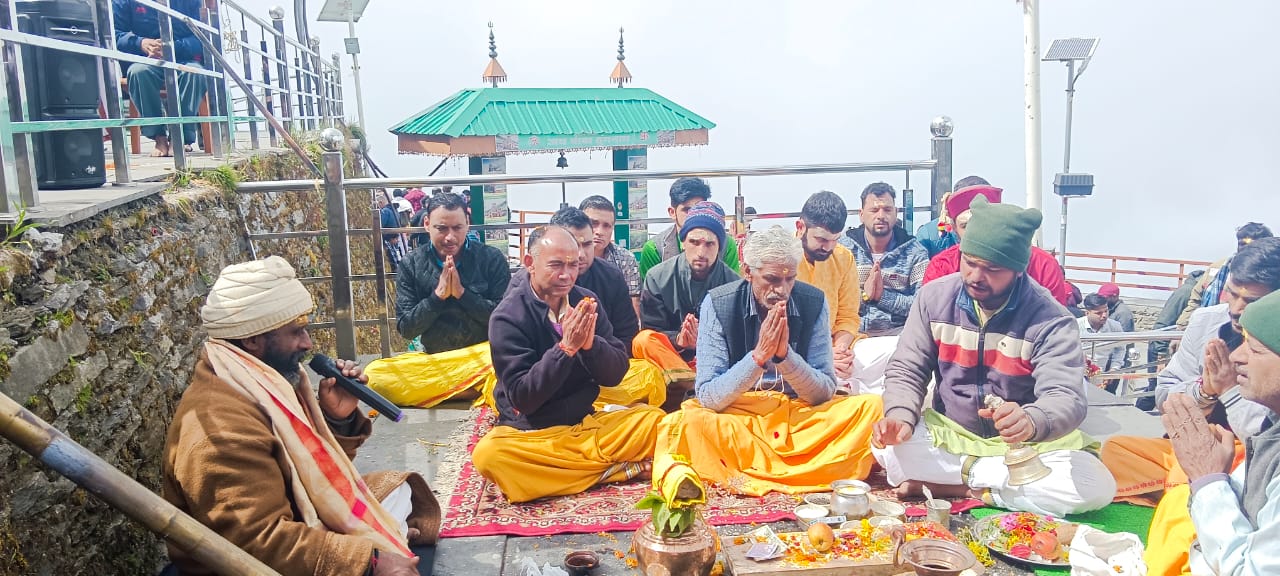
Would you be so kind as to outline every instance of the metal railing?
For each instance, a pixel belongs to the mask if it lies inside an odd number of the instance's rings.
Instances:
[[[1167,291],[1176,290],[1194,270],[1206,268],[1212,263],[1203,261],[1067,252],[1068,264],[1064,267],[1072,284],[1096,285],[1111,283],[1123,288],[1130,288]],[[1160,279],[1173,283],[1151,284],[1147,279]],[[1092,278],[1079,276],[1080,272],[1089,274]]]
[[[1088,376],[1091,383],[1101,387],[1107,382],[1115,380],[1119,381],[1115,394],[1118,398],[1133,399],[1154,396],[1154,392],[1146,390],[1148,383],[1164,368],[1168,361],[1168,357],[1161,357],[1151,361],[1133,364],[1101,372]],[[1184,333],[1173,327],[1154,330],[1119,333],[1089,333],[1081,334],[1082,345],[1087,351],[1087,357],[1096,358],[1099,351],[1118,346],[1128,347],[1135,344],[1144,343],[1148,346],[1156,342],[1180,342]]]
[[[749,177],[884,172],[902,172],[907,184],[900,197],[906,206],[913,206],[909,174],[914,171],[930,171],[930,194],[934,207],[943,193],[951,188],[951,133],[933,135],[933,159],[928,160],[778,166],[687,170],[637,170],[585,173],[526,175],[471,175],[467,176],[346,179],[342,169],[341,135],[327,131],[320,140],[326,151],[322,155],[324,177],[319,180],[290,180],[239,183],[238,193],[256,193],[325,190],[327,230],[248,234],[250,242],[289,238],[327,238],[330,263],[330,275],[304,278],[305,283],[330,282],[333,321],[312,323],[314,329],[335,329],[336,353],[343,358],[357,358],[356,326],[379,326],[381,356],[391,355],[391,334],[395,332],[395,315],[388,308],[386,282],[395,275],[385,271],[384,252],[380,238],[382,234],[422,232],[420,228],[381,228],[378,213],[372,214],[372,228],[355,230],[349,227],[347,215],[347,190],[380,190],[390,188],[540,184],[566,184],[679,178],[683,177],[732,178],[737,182],[733,221],[740,225],[748,222],[740,179]],[[350,240],[352,236],[376,238],[373,257],[375,274],[351,274]],[[377,318],[355,318],[352,284],[356,281],[376,281]],[[509,234],[544,225],[540,222],[525,221],[496,224],[472,224],[473,230],[507,230]],[[670,222],[670,218],[645,218],[641,219],[619,219],[615,224],[624,226]]]
[[[329,60],[320,55],[318,38],[304,44],[284,34],[282,10],[272,12],[270,23],[252,14],[231,0],[209,0],[197,19],[168,7],[168,0],[133,0],[139,8],[159,12],[161,59],[117,50],[111,0],[93,0],[94,32],[91,45],[18,31],[19,12],[16,2],[0,3],[0,54],[5,65],[0,80],[0,180],[0,214],[40,206],[35,160],[36,134],[85,129],[105,130],[112,143],[115,185],[131,184],[126,130],[164,125],[172,139],[174,169],[185,170],[188,164],[181,137],[183,124],[208,124],[211,137],[206,152],[218,159],[237,146],[236,132],[247,125],[250,148],[259,149],[259,125],[267,120],[242,88],[225,80],[242,74],[247,86],[266,103],[267,113],[281,115],[286,130],[310,130],[335,125],[343,115],[341,68],[336,52]],[[31,117],[29,94],[38,87],[27,86],[27,67],[38,64],[24,59],[24,47],[36,50],[57,51],[95,57],[97,63],[90,73],[97,76],[99,118],[68,120],[43,120]],[[131,118],[123,102],[121,80],[128,65],[149,65],[161,68],[164,78],[164,118]],[[185,116],[181,111],[179,73],[202,76],[209,114]],[[197,54],[178,62],[174,40],[175,20],[188,26],[193,34],[210,40]],[[229,58],[244,64],[241,71],[223,69],[222,63]],[[250,45],[250,30],[257,27],[257,49]],[[239,22],[239,30],[230,29],[223,15]],[[276,130],[267,126],[271,146],[276,146]],[[252,62],[256,58],[260,63],[260,74],[254,79]],[[78,34],[89,30],[69,29]],[[34,77],[46,73],[38,69]]]

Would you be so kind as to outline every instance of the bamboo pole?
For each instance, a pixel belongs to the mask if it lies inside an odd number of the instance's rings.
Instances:
[[[140,523],[149,530],[159,534],[203,565],[225,576],[279,576],[277,572],[215,533],[89,451],[5,395],[0,392],[0,434],[56,471]]]

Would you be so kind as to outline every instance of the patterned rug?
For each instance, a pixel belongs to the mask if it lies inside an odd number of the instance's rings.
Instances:
[[[516,504],[508,502],[497,487],[477,473],[468,458],[460,466],[456,482],[452,487],[441,537],[501,535],[532,536],[572,533],[591,533],[635,530],[650,517],[648,511],[635,510],[634,506],[649,488],[649,482],[601,485],[577,495],[542,499],[533,502]],[[734,495],[712,486],[702,515],[712,526],[771,522],[792,518],[792,510],[802,498],[774,492],[762,498]],[[467,455],[471,452],[476,442],[494,426],[495,417],[491,410],[481,407],[467,442]]]

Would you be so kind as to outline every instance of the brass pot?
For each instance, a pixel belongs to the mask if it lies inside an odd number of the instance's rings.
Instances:
[[[685,534],[677,538],[666,538],[658,536],[653,527],[652,522],[647,521],[633,534],[633,546],[638,562],[639,569],[647,576],[709,576],[717,558],[717,534],[698,516]]]

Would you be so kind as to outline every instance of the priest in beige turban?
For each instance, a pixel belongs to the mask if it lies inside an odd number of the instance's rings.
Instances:
[[[369,437],[373,424],[359,412],[356,398],[327,378],[319,382],[317,395],[300,363],[313,345],[306,327],[315,304],[287,261],[274,257],[225,267],[214,284],[200,315],[209,336],[170,427],[165,447],[163,495],[168,501],[282,574],[347,575],[417,575],[417,559],[411,547],[435,543],[441,512],[425,481],[416,474],[379,473],[361,478],[351,461],[357,447]],[[182,575],[212,574],[179,548],[170,546],[170,557]],[[338,360],[336,365],[346,376],[364,381],[363,371],[353,362]]]

